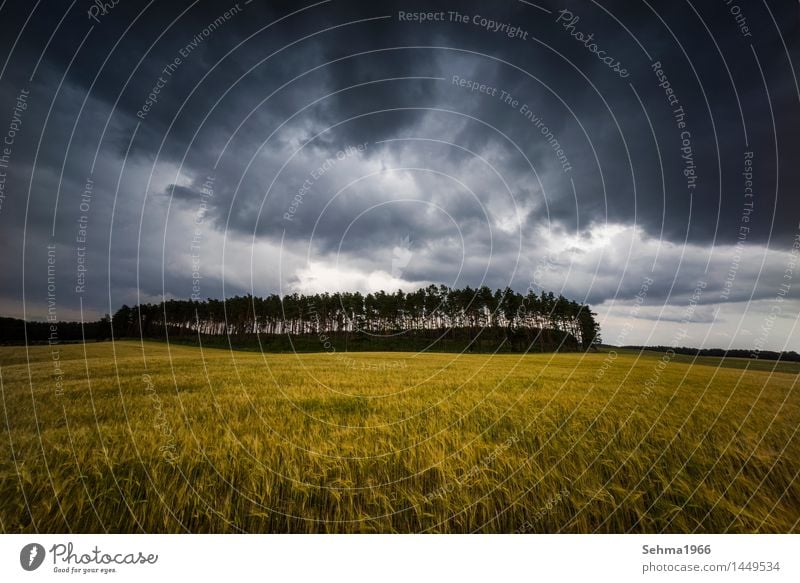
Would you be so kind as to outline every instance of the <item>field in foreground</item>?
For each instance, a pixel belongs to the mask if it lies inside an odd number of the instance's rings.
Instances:
[[[0,348],[0,529],[5,532],[677,532],[800,532],[800,411],[795,374],[695,365],[648,356],[595,354],[477,355],[389,353],[265,355],[150,343],[122,342],[59,346],[55,365],[50,347]]]

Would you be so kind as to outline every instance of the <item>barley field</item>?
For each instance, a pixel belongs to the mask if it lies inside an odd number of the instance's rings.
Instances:
[[[55,346],[1,347],[0,529],[4,532],[314,532],[448,533],[800,532],[800,407],[795,373],[696,364],[628,353],[481,355],[389,353],[305,354],[262,354],[128,341]]]

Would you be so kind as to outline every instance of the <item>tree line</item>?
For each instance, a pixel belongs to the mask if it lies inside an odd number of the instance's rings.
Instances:
[[[398,333],[426,335],[444,330],[459,330],[474,333],[488,329],[513,334],[520,331],[553,331],[571,339],[573,344],[586,349],[599,341],[599,327],[589,306],[549,292],[520,294],[508,288],[493,290],[487,287],[454,289],[443,285],[431,285],[412,292],[379,292],[365,294],[354,292],[279,295],[273,294],[263,298],[250,295],[236,296],[224,300],[210,299],[203,301],[170,299],[156,304],[124,305],[111,317],[114,335],[118,337],[153,337],[193,335],[228,336],[342,334],[353,333],[383,335]]]
[[[81,322],[71,321],[60,321],[56,323],[33,321],[27,321],[15,318],[0,317],[0,344],[41,344],[46,343],[55,344],[67,342],[98,341],[111,339],[111,327],[109,318],[105,316],[98,321]]]
[[[673,347],[660,345],[654,346],[637,346],[624,346],[623,348],[661,352],[665,353],[669,351],[682,355],[695,356],[707,356],[725,358],[760,358],[766,360],[778,360],[788,362],[800,362],[800,355],[795,351],[782,351],[739,349],[705,348],[679,347]]]

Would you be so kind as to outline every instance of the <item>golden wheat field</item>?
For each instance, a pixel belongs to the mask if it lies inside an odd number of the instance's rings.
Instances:
[[[58,346],[54,364],[51,346],[0,348],[2,383],[0,458],[0,527],[5,532],[531,532],[797,532],[800,515],[800,409],[796,374],[666,362],[657,355],[607,354],[470,355],[393,353],[265,354],[192,348],[156,343],[117,342]]]

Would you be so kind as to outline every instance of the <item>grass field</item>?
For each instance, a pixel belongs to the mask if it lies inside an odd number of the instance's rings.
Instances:
[[[800,409],[796,374],[662,361],[662,355],[602,354],[477,355],[388,353],[266,355],[151,343],[120,342],[60,346],[56,367],[49,346],[0,348],[2,383],[0,457],[0,528],[5,532],[579,532],[800,532]]]

